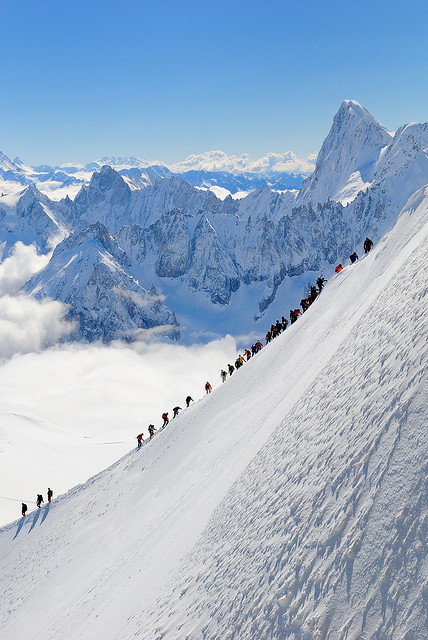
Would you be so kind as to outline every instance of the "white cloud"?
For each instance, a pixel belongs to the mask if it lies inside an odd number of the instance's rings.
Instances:
[[[220,369],[237,356],[235,341],[229,336],[208,344],[188,347],[174,344],[132,344],[116,343],[110,346],[73,344],[63,345],[40,352],[18,355],[0,365],[0,412],[2,419],[0,434],[0,453],[3,461],[0,467],[0,485],[6,488],[0,498],[0,524],[19,516],[20,500],[32,505],[36,492],[50,485],[58,495],[103,469],[136,445],[135,436],[142,431],[147,435],[147,425],[152,422],[158,429],[162,423],[161,414],[167,410],[172,418],[172,408],[177,404],[184,409],[186,396],[190,394],[196,403],[205,393],[204,384],[208,379],[214,387],[220,385]]]
[[[14,245],[11,255],[0,263],[0,295],[11,294],[17,293],[22,286],[38,271],[42,269],[49,261],[51,255],[38,255],[34,245],[26,245],[19,241]]]
[[[278,172],[297,173],[307,175],[311,174],[314,169],[316,156],[312,155],[305,159],[299,159],[293,152],[275,153],[270,153],[263,157],[256,159],[251,159],[247,153],[240,156],[230,155],[218,150],[219,151],[212,151],[197,155],[193,154],[189,156],[184,160],[180,162],[169,166],[172,171],[180,173],[191,170],[220,171],[225,171],[237,174],[244,172]]]
[[[34,245],[25,245],[21,242],[17,242],[13,247],[11,255],[0,264],[0,358],[8,358],[17,353],[26,353],[39,350],[57,343],[62,338],[70,334],[74,330],[74,325],[64,320],[68,308],[61,303],[50,299],[38,300],[19,292],[22,287],[34,274],[45,266],[49,260],[50,255],[39,256]]]
[[[5,295],[0,298],[0,357],[8,358],[17,353],[27,353],[38,350],[57,343],[62,338],[68,335],[74,329],[74,325],[64,320],[67,309],[62,303],[48,299],[38,301],[31,297],[22,294],[17,296]]]

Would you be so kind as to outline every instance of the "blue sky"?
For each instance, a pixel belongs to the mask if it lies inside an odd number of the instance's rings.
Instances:
[[[104,155],[131,155],[168,162],[179,161],[189,154],[219,149],[231,154],[249,153],[252,157],[291,150],[301,158],[318,151],[343,98],[357,99],[383,124],[391,129],[410,121],[428,120],[428,52],[426,32],[428,2],[411,1],[283,0],[246,1],[130,0],[55,0],[0,0],[0,150],[11,156],[19,155],[27,163],[78,161],[86,162]]]

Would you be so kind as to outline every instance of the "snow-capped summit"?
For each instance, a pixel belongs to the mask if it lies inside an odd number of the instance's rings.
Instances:
[[[126,220],[126,215],[129,210],[131,194],[131,190],[119,173],[108,165],[104,165],[99,172],[94,172],[89,185],[82,186],[74,201],[74,205],[71,212],[72,222],[79,228],[89,225],[97,221],[101,221],[111,229],[115,228],[117,219]]]
[[[28,245],[34,243],[43,254],[54,248],[56,244],[62,240],[68,235],[70,228],[63,214],[63,207],[52,201],[38,190],[32,182],[22,192],[15,194],[12,201],[10,197],[0,199],[0,240],[3,244],[3,258],[7,256],[14,243],[19,240]]]
[[[99,339],[109,341],[116,338],[131,339],[143,330],[157,328],[158,333],[176,340],[179,336],[179,328],[174,314],[161,300],[158,295],[143,288],[126,270],[131,266],[129,258],[103,224],[97,222],[77,234],[72,234],[57,246],[48,265],[34,276],[25,287],[26,292],[38,298],[49,297],[62,302],[70,306],[70,318],[77,320],[79,327],[79,336],[89,340]]]
[[[375,165],[383,149],[392,142],[392,136],[367,110],[354,100],[345,100],[341,105],[333,120],[333,124],[327,137],[324,142],[318,155],[314,173],[304,182],[298,198],[302,202],[311,202],[315,204],[326,201],[330,198],[346,204],[354,199],[358,192],[367,188],[373,180]]]
[[[146,168],[152,165],[153,163],[144,159],[133,157],[135,156],[123,157],[109,156],[105,156],[100,159],[95,161],[90,164],[91,168],[96,164],[99,169],[104,165],[109,165],[115,167],[118,171],[119,169],[140,168]]]
[[[8,156],[1,152],[0,153],[0,180],[10,183],[16,183],[19,185],[26,185],[30,184],[30,181],[21,167],[16,162],[11,160]]]

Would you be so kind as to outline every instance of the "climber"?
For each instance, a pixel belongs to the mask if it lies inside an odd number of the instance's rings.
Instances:
[[[338,273],[342,271],[343,269],[343,267],[341,263],[339,263],[335,268],[335,272]]]
[[[37,497],[36,504],[38,508],[41,508],[41,504],[45,501],[43,501],[43,496],[41,494],[37,494]]]
[[[358,260],[358,256],[356,252],[353,252],[349,257],[350,260],[352,264],[356,262]]]
[[[320,294],[322,290],[325,282],[327,282],[327,280],[321,276],[320,275],[317,279],[316,283],[318,287],[319,292]]]
[[[52,503],[51,502],[53,495],[53,491],[49,488],[48,487],[47,493],[48,503]]]
[[[164,428],[169,422],[168,416],[168,412],[164,412],[161,417],[164,421],[161,428]]]
[[[152,438],[154,434],[155,429],[156,430],[153,424],[150,424],[148,427],[149,435],[150,433],[150,438]]]
[[[371,249],[373,245],[373,242],[367,237],[365,241],[364,242],[364,249],[366,255]]]
[[[177,406],[173,408],[173,419],[177,416],[180,410],[182,410],[182,408],[178,406]]]
[[[212,389],[212,388],[211,384],[207,381],[205,385],[205,389],[206,393],[207,394],[211,393]]]
[[[186,399],[186,406],[189,407],[190,403],[191,401],[192,403],[193,399],[191,396],[187,396]]]
[[[300,305],[302,308],[304,313],[307,310],[310,304],[310,302],[308,298],[305,298],[301,300]]]
[[[142,433],[136,436],[137,442],[137,447],[140,448],[142,444],[143,438],[144,433]]]
[[[227,374],[226,371],[222,370],[221,371],[221,378],[223,383],[225,382],[227,378]]]
[[[235,369],[233,365],[229,364],[228,365],[228,369],[230,377],[233,373]]]
[[[312,304],[314,302],[318,295],[318,290],[316,286],[314,285],[312,285],[310,289],[309,300],[310,304]]]
[[[28,509],[27,505],[24,503],[22,503],[22,516],[26,517],[25,516]]]

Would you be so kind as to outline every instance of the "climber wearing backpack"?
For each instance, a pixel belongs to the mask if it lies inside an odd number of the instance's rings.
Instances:
[[[349,257],[350,260],[352,264],[356,262],[358,260],[358,256],[356,252],[353,252]]]
[[[364,242],[364,249],[366,255],[371,249],[373,245],[373,242],[367,237],[365,241]]]
[[[226,371],[222,370],[220,375],[221,375],[222,382],[224,383],[226,381],[227,377],[227,375]]]
[[[22,503],[22,515],[24,518],[28,509],[27,505],[24,503]]]
[[[142,444],[143,436],[144,434],[142,433],[136,436],[137,442],[137,447],[140,448]]]
[[[316,286],[314,285],[312,285],[310,289],[309,300],[310,304],[312,304],[314,302],[318,295],[318,290]]]
[[[182,410],[181,407],[177,406],[173,408],[173,419],[177,416],[180,410]]]
[[[302,308],[304,313],[307,310],[310,305],[310,302],[308,298],[305,298],[301,300],[300,305]]]
[[[335,268],[335,272],[338,273],[342,271],[343,269],[343,267],[341,263],[339,263]]]
[[[193,399],[191,396],[187,396],[186,399],[186,406],[189,407],[190,403],[191,401],[192,403]]]
[[[164,412],[162,415],[163,423],[161,428],[164,428],[169,422],[168,416],[168,412]]]
[[[155,429],[156,430],[153,424],[151,424],[148,426],[148,430],[149,432],[150,438],[152,438],[154,434]]]
[[[324,286],[324,283],[328,281],[320,275],[317,279],[316,283],[318,287],[318,288],[320,294]]]
[[[205,385],[205,389],[206,393],[207,394],[211,393],[212,389],[212,388],[211,384],[207,381]]]

